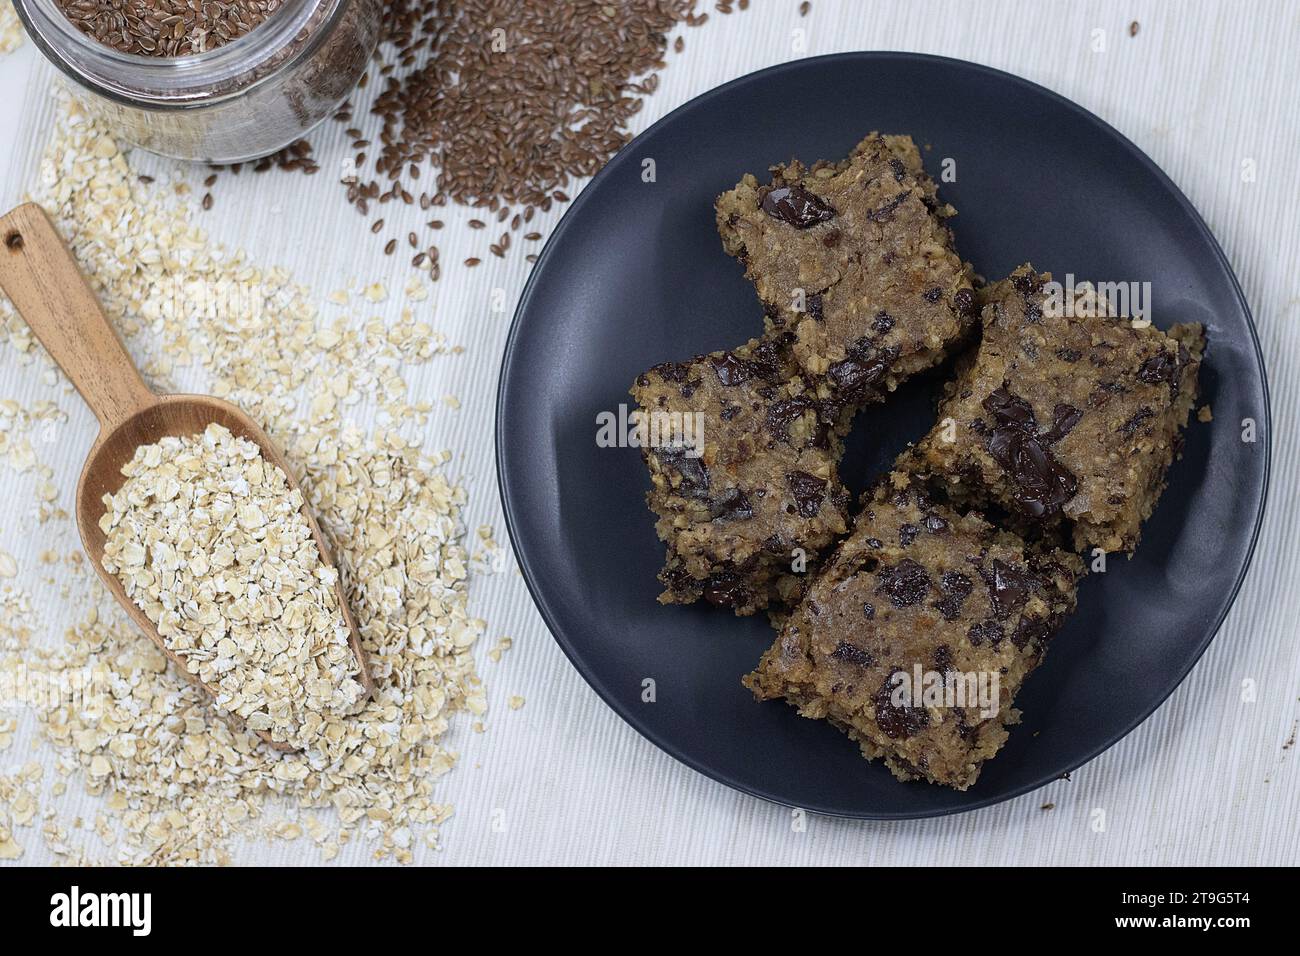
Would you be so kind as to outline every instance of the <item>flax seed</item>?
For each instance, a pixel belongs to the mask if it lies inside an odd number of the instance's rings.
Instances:
[[[55,4],[74,26],[100,43],[124,53],[147,57],[183,57],[212,50],[246,34],[272,16],[282,6],[283,0],[231,0],[220,5],[200,3],[195,0],[115,0],[109,3],[80,0],[55,0]]]

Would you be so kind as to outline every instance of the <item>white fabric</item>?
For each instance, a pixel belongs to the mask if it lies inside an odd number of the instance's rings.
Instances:
[[[639,130],[686,100],[729,79],[796,56],[794,30],[805,30],[808,55],[852,49],[913,50],[966,58],[1016,73],[1067,96],[1107,120],[1146,151],[1190,197],[1224,247],[1252,306],[1269,366],[1275,426],[1272,501],[1251,574],[1217,640],[1172,698],[1136,732],[1066,780],[988,810],[929,821],[877,824],[811,817],[804,832],[792,830],[789,811],[731,791],[674,762],[622,723],[583,682],[546,632],[514,570],[474,582],[473,609],[490,623],[480,656],[492,706],[487,734],[473,734],[461,719],[452,735],[463,759],[439,790],[457,811],[443,831],[444,852],[420,852],[420,862],[506,864],[1098,864],[1295,863],[1300,856],[1300,751],[1285,746],[1300,718],[1300,648],[1295,641],[1300,600],[1300,563],[1295,560],[1297,453],[1290,439],[1300,398],[1300,175],[1299,67],[1300,7],[1293,2],[1115,2],[814,0],[810,16],[800,19],[797,0],[755,0],[746,13],[711,14],[707,26],[684,30],[687,43],[636,120]],[[429,300],[436,327],[467,348],[465,356],[434,362],[411,377],[418,394],[434,399],[451,391],[464,402],[459,412],[438,404],[428,428],[429,447],[451,447],[470,490],[469,527],[490,521],[504,542],[490,440],[499,353],[528,268],[519,254],[466,271],[455,264],[491,241],[462,227],[467,212],[447,210],[441,240],[444,275]],[[245,246],[260,263],[281,263],[324,296],[351,277],[367,281],[385,275],[396,292],[409,276],[399,255],[386,259],[324,170],[319,176],[223,176],[206,223],[218,239]],[[0,66],[0,196],[6,206],[32,184],[53,74],[28,43]],[[76,546],[71,526],[35,524],[31,479],[0,469],[0,548],[14,555],[52,633],[63,619],[57,571],[35,573],[40,550]],[[72,419],[42,457],[56,468],[64,506],[71,510],[76,471],[93,435],[92,420],[72,394],[63,397]],[[57,395],[35,372],[0,354],[0,395],[27,404]],[[319,852],[304,842],[239,848],[240,862],[313,863]],[[16,744],[0,754],[0,770],[53,756],[47,747],[31,749],[34,723],[24,716]],[[58,804],[61,819],[93,818],[99,804],[74,785]],[[26,864],[50,859],[32,830],[25,830]],[[486,651],[504,633],[516,642],[500,663],[488,662]],[[318,152],[342,156],[342,130],[331,125]],[[372,848],[360,843],[347,847],[340,861],[366,863]],[[493,289],[506,289],[511,310],[492,311]],[[1253,158],[1258,180],[1242,182],[1241,163]],[[1254,703],[1241,700],[1246,678],[1258,687]],[[1105,52],[1093,52],[1094,30],[1105,30]],[[520,711],[506,705],[516,693],[527,700]],[[392,317],[400,301],[374,311]]]

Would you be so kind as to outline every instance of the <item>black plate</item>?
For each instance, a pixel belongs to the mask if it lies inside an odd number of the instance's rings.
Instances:
[[[1091,759],[1137,726],[1174,690],[1212,639],[1240,587],[1262,518],[1269,459],[1269,411],[1263,363],[1248,308],[1222,251],[1185,197],[1145,155],[1097,117],[1041,87],[1007,74],[965,62],[914,54],[858,53],[800,60],[744,77],[690,101],[635,139],[583,191],[549,241],[521,299],[505,352],[498,402],[498,473],[511,538],[531,593],[547,625],[582,675],[615,711],[664,751],[724,784],[782,804],[864,819],[920,817],[973,809],[1030,791]],[[941,184],[942,195],[961,211],[954,223],[960,253],[992,279],[1028,260],[1062,278],[1152,282],[1156,325],[1198,320],[1208,326],[1209,352],[1200,383],[1215,421],[1189,427],[1185,452],[1132,560],[1112,557],[1107,573],[1090,575],[1081,588],[1079,608],[1017,700],[1025,720],[968,793],[895,780],[881,764],[865,762],[843,734],[780,703],[756,703],[739,682],[774,636],[764,618],[738,619],[712,608],[659,606],[655,576],[664,553],[642,500],[649,481],[636,449],[597,447],[596,414],[619,409],[636,374],[655,363],[738,344],[761,330],[761,311],[739,265],[723,253],[713,222],[712,201],[743,174],[789,158],[839,158],[867,131],[907,132],[928,149],[926,165],[937,178],[944,156],[957,159],[957,181]],[[855,491],[932,423],[936,381],[909,384],[896,399],[859,417],[844,474]],[[1258,423],[1255,444],[1240,438],[1246,417]],[[645,679],[654,679],[656,702],[642,702]],[[655,160],[655,183],[642,181],[645,159]]]

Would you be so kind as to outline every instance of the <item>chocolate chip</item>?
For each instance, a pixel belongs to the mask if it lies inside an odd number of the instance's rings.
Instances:
[[[890,674],[884,681],[873,697],[875,709],[875,721],[880,730],[893,739],[910,737],[929,724],[929,716],[925,707],[907,706],[902,707],[894,705],[893,698],[895,687],[894,674]]]
[[[709,501],[711,520],[747,520],[754,518],[754,510],[750,501],[744,491],[738,488],[730,488],[719,497]]]
[[[910,190],[904,190],[882,206],[868,213],[867,219],[874,222],[881,223],[892,221],[894,217],[894,213],[910,194]]]
[[[954,661],[951,648],[945,644],[941,644],[935,650],[932,656],[931,665],[931,669],[941,673],[945,673],[953,668]]]
[[[904,558],[897,565],[882,569],[878,575],[879,584],[877,589],[886,593],[894,606],[900,608],[913,606],[921,602],[933,585],[924,568],[911,558]]]
[[[957,732],[959,737],[964,741],[969,741],[978,736],[978,727],[969,724],[962,708],[954,708],[957,726]]]
[[[750,352],[749,367],[756,376],[768,381],[777,381],[783,379],[784,351],[794,339],[794,333],[786,331],[764,337]]]
[[[924,524],[927,531],[934,534],[938,534],[946,532],[950,526],[944,517],[932,513],[926,515],[924,519]]]
[[[786,474],[787,485],[795,501],[799,514],[805,518],[815,517],[820,511],[826,493],[827,481],[802,471],[793,471]]]
[[[883,333],[887,332],[895,326],[895,319],[886,311],[880,310],[873,319],[872,324],[873,330],[879,333]]]
[[[869,547],[876,549],[883,547],[883,542],[879,539],[874,537],[866,538],[866,542]]]
[[[855,644],[845,641],[839,641],[830,656],[833,658],[863,668],[872,667],[876,662],[874,655],[869,651]]]
[[[734,404],[724,405],[719,414],[722,421],[727,422],[731,421],[743,408],[739,405]]]
[[[1150,385],[1167,384],[1170,390],[1171,398],[1178,395],[1182,370],[1188,360],[1185,347],[1180,342],[1177,353],[1162,351],[1148,358],[1141,366],[1137,375],[1140,381]]]
[[[901,183],[905,176],[906,170],[904,165],[898,158],[889,158],[888,164],[893,173],[896,182]]]
[[[1076,349],[1070,348],[1063,348],[1056,351],[1056,357],[1063,361],[1071,364],[1079,361],[1083,353]]]
[[[1090,394],[1088,400],[1089,407],[1098,408],[1106,405],[1112,396],[1125,393],[1129,390],[1121,383],[1113,381],[1101,381]]]
[[[1064,438],[1081,420],[1083,412],[1073,406],[1065,403],[1055,405],[1053,412],[1053,423],[1051,428],[1040,437],[1048,445],[1054,444]]]
[[[911,545],[920,532],[920,529],[915,525],[908,523],[902,525],[899,530],[899,546],[905,548]]]
[[[666,362],[653,367],[649,370],[664,379],[678,383],[684,382],[690,374],[690,366],[682,363]]]
[[[962,288],[954,295],[954,304],[959,314],[968,318],[974,317],[977,311],[975,296],[972,290]]]
[[[731,572],[724,572],[711,577],[702,590],[702,595],[705,600],[717,606],[742,606],[748,602],[749,593],[742,579],[737,575]]]
[[[797,420],[809,412],[816,412],[816,403],[804,397],[797,397],[772,403],[766,417],[766,428],[777,440],[790,443],[789,427]],[[812,444],[816,444],[818,436],[814,436]]]
[[[1053,629],[1053,622],[1031,617],[1022,617],[1013,632],[1010,639],[1014,646],[1022,650],[1032,642],[1040,647],[1045,644]]]
[[[987,442],[988,452],[1013,481],[1015,502],[1030,516],[1042,519],[1059,513],[1063,505],[1073,497],[1077,489],[1077,481],[1072,473],[1059,462],[1050,451],[1051,433],[1039,437],[1032,408],[1027,402],[1011,394],[1004,386],[996,390],[983,400],[982,406],[993,416],[997,424]]]
[[[747,362],[737,357],[734,353],[729,351],[716,355],[711,355],[709,359],[720,383],[725,386],[734,386],[742,383],[753,377],[754,372]]]
[[[972,625],[968,632],[968,639],[973,646],[979,646],[985,643],[995,646],[1005,637],[1002,627],[997,621],[989,619]]]
[[[898,354],[897,350],[891,347],[879,350],[870,358],[860,354],[851,354],[848,358],[831,364],[827,370],[828,374],[842,392],[851,397],[860,397],[885,375]]]
[[[1143,406],[1120,426],[1117,430],[1120,434],[1126,438],[1131,438],[1138,429],[1143,427],[1146,422],[1154,417],[1154,412],[1149,406]]]
[[[993,559],[991,571],[980,571],[988,589],[990,601],[996,618],[1005,621],[1027,601],[1030,595],[1038,586],[1038,580],[1025,569],[1009,564],[999,559]]]
[[[806,229],[835,217],[836,213],[835,209],[822,199],[799,184],[787,187],[779,187],[771,189],[764,194],[761,200],[761,208],[770,216],[779,221],[787,223],[799,229]]]
[[[707,469],[700,457],[689,455],[687,448],[675,446],[663,446],[653,450],[653,454],[663,468],[675,471],[681,480],[675,490],[684,497],[702,499],[708,498],[709,480]]]
[[[1027,297],[1038,293],[1042,287],[1039,277],[1034,273],[1030,271],[1016,273],[1012,278],[1013,287],[1023,295]]]
[[[824,320],[823,311],[823,295],[819,293],[817,294],[809,295],[806,300],[806,305],[807,313],[816,321],[820,322]]]
[[[958,618],[963,604],[973,589],[973,583],[969,577],[957,571],[947,571],[940,580],[940,590],[945,596],[934,604],[946,620],[953,621]]]
[[[928,290],[923,294],[923,298],[928,302],[933,303],[938,302],[942,295],[942,288],[936,287]]]
[[[864,617],[868,620],[873,620],[875,616],[876,610],[874,605],[870,603],[863,603],[863,609]]]
[[[1169,382],[1176,365],[1175,356],[1163,350],[1144,361],[1139,369],[1137,377],[1146,384],[1156,385]]]
[[[1012,393],[1004,386],[989,394],[982,402],[982,406],[991,413],[999,426],[1015,426],[1026,429],[1036,431],[1036,423],[1032,405]]]

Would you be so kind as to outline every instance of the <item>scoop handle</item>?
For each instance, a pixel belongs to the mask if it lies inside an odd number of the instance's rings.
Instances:
[[[106,431],[158,400],[140,376],[122,342],[108,320],[80,268],[41,206],[27,202],[0,218],[0,287],[98,418],[102,429]]]

